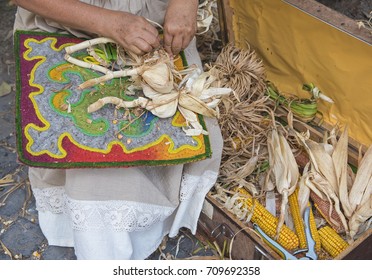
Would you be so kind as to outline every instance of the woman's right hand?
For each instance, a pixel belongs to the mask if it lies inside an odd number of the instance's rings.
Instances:
[[[112,11],[112,16],[108,17],[107,15],[102,19],[102,24],[103,28],[100,33],[100,36],[108,37],[112,39],[125,49],[133,52],[138,55],[141,55],[151,51],[155,48],[159,47],[160,43],[159,34],[156,28],[143,17],[124,12]]]

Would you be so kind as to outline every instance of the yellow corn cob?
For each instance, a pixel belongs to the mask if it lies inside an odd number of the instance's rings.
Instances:
[[[321,243],[319,233],[316,224],[313,212],[311,206],[310,209],[310,213],[309,217],[310,231],[313,239],[315,243],[315,249],[317,253],[319,253],[321,249]],[[309,205],[310,207],[310,202]]]
[[[307,248],[307,243],[305,233],[305,228],[303,220],[301,216],[298,201],[298,188],[296,188],[294,192],[289,196],[288,201],[292,218],[294,224],[295,230],[299,240],[299,247],[302,249]]]
[[[251,219],[252,222],[257,224],[267,235],[274,239],[276,234],[276,230],[278,222],[278,218],[274,216],[262,205],[258,201],[253,199],[251,195],[243,188],[239,188],[234,190],[239,192],[240,194],[244,195],[245,199],[243,200],[244,208],[251,211],[253,208],[253,213]],[[299,247],[299,241],[297,235],[290,229],[287,226],[283,225],[280,232],[278,239],[276,241],[287,250],[293,250]]]
[[[325,226],[321,228],[318,231],[320,238],[322,248],[333,257],[335,257],[348,247],[348,243],[333,229],[329,226]]]
[[[304,224],[303,219],[301,216],[298,201],[298,193],[299,189],[297,187],[293,194],[289,196],[289,205],[294,225],[296,233],[299,239],[300,248],[307,248],[307,243],[305,233],[305,228]],[[321,245],[318,232],[316,225],[315,220],[312,209],[310,208],[310,213],[309,218],[310,230],[312,237],[315,242],[315,248],[316,252],[320,252]],[[308,206],[311,206],[309,202]]]

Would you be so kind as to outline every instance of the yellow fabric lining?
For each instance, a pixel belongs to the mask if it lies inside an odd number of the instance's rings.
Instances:
[[[247,41],[263,59],[267,70],[268,79],[272,81],[281,92],[294,94],[303,97],[309,97],[309,95],[301,89],[303,84],[312,82],[325,94],[334,100],[336,104],[332,105],[323,101],[319,102],[319,109],[324,115],[324,121],[332,125],[338,122],[342,125],[348,124],[350,137],[367,146],[372,145],[372,47],[366,43],[280,0],[230,0],[230,5],[234,12],[232,22],[235,42],[238,47],[245,47]]]

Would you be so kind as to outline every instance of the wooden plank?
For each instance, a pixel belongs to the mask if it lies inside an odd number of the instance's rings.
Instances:
[[[233,17],[234,12],[229,3],[229,0],[219,0],[217,1],[219,16],[220,27],[221,33],[221,38],[223,45],[225,45],[229,43],[234,43],[235,39],[234,37],[234,33],[232,25]]]
[[[211,218],[202,213],[199,220],[198,227],[198,233],[197,237],[202,240],[207,240],[210,242],[216,241],[222,249],[223,241],[227,240],[231,241],[232,238],[228,236],[216,238],[216,233],[212,233],[219,229],[217,228],[225,225],[228,229],[227,231],[231,230],[231,234],[233,237],[231,255],[232,259],[281,259],[280,255],[270,248],[253,229],[251,225],[245,224],[237,219],[236,216],[231,213],[227,210],[215,199],[209,194],[208,194],[205,201],[213,206],[213,217]]]
[[[372,43],[372,33],[366,28],[360,28],[356,21],[336,11],[316,1],[312,0],[283,0],[293,6],[312,16],[317,18],[331,25],[336,28],[349,34],[371,45]]]
[[[352,244],[334,259],[355,260],[372,260],[372,229],[370,229],[365,232]]]

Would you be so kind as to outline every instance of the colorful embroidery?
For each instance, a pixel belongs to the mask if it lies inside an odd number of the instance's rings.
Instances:
[[[182,130],[185,120],[178,112],[173,118],[161,119],[148,112],[141,114],[135,109],[128,110],[122,109],[118,110],[111,104],[94,113],[87,113],[87,106],[104,96],[115,96],[129,101],[137,97],[124,94],[130,82],[125,79],[118,79],[95,86],[94,90],[78,90],[77,85],[98,75],[93,70],[77,67],[64,60],[64,47],[83,41],[67,35],[35,32],[17,31],[15,35],[15,49],[17,60],[17,145],[19,160],[30,166],[55,168],[94,167],[109,167],[145,165],[159,165],[180,164],[203,159],[211,155],[210,145],[208,136],[202,135],[195,137],[186,136]],[[95,61],[86,51],[75,54],[80,59]],[[205,129],[203,118],[199,115],[200,121]]]

